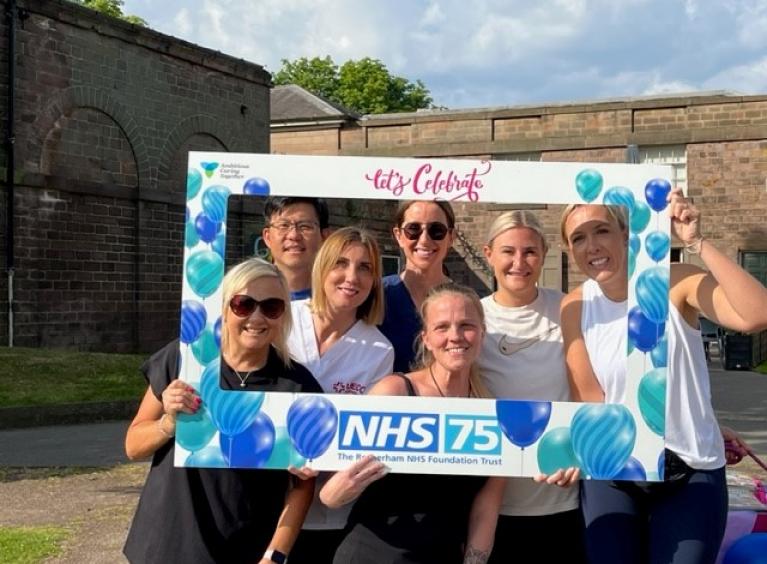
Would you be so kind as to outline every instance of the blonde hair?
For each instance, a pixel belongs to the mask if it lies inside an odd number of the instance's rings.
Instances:
[[[336,264],[339,258],[348,246],[355,243],[360,244],[368,251],[372,268],[373,285],[367,298],[357,309],[356,318],[361,319],[367,324],[376,325],[382,323],[384,311],[381,256],[378,244],[372,234],[366,230],[354,227],[345,227],[335,231],[325,240],[316,257],[312,271],[312,291],[311,306],[312,312],[320,316],[324,315],[328,308],[327,297],[324,291],[324,283],[325,279]]]
[[[538,218],[534,213],[528,210],[511,210],[503,213],[494,220],[489,229],[486,241],[487,247],[492,247],[495,238],[502,233],[508,230],[519,227],[525,227],[531,229],[540,237],[544,255],[548,252],[548,246],[543,227]]]
[[[602,205],[606,210],[609,217],[615,225],[617,225],[621,231],[628,232],[628,220],[626,207],[618,205]],[[566,223],[568,218],[576,208],[586,205],[600,205],[598,204],[571,204],[566,206],[562,213],[560,221],[560,233],[561,239],[564,245],[569,248],[569,243],[566,232]]]
[[[251,283],[262,278],[272,278],[278,280],[281,290],[279,297],[285,301],[285,310],[280,319],[280,328],[272,344],[280,358],[287,368],[291,366],[291,362],[287,344],[287,339],[292,326],[290,299],[287,283],[283,274],[272,264],[260,258],[249,258],[230,269],[224,277],[222,286],[223,294],[223,320],[229,315],[233,315],[229,308],[229,303],[236,292],[246,287]],[[222,352],[226,350],[229,343],[229,337],[227,324],[222,322],[221,335],[221,348]]]
[[[434,356],[426,347],[423,342],[423,334],[426,330],[428,305],[446,295],[459,295],[472,304],[480,318],[483,333],[486,333],[484,310],[477,294],[473,289],[453,282],[445,282],[434,287],[429,291],[419,310],[422,326],[422,330],[417,342],[417,355],[414,364],[415,369],[427,368],[435,362]],[[480,398],[487,398],[491,396],[483,381],[476,362],[471,365],[469,381],[471,397]]]

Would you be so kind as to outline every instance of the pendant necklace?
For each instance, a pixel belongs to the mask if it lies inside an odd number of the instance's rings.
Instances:
[[[233,370],[235,374],[240,381],[240,385],[241,389],[246,387],[246,383],[248,379],[257,369],[255,369],[248,372],[247,372],[245,376],[242,376],[240,372],[235,370]]]
[[[435,386],[441,397],[446,397],[438,383],[433,372],[433,370],[432,365],[429,365],[429,372],[432,380]],[[469,382],[469,389],[468,393],[466,397],[470,397],[471,395],[471,382]]]

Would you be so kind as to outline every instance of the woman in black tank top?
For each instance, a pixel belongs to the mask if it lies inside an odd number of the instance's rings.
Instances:
[[[468,476],[402,474],[387,475],[387,468],[374,457],[368,456],[333,476],[322,489],[320,499],[330,507],[339,507],[356,500],[345,531],[345,536],[335,556],[334,564],[365,564],[486,562],[491,550],[505,479]],[[413,395],[439,397],[487,397],[475,365],[485,331],[483,311],[477,295],[473,290],[448,282],[431,290],[420,310],[424,328],[420,334],[419,368],[407,374],[396,373],[382,379],[368,393],[377,395]]]

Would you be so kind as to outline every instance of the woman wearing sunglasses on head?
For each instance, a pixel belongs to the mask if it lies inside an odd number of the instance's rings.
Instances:
[[[484,381],[492,397],[550,401],[569,401],[570,395],[566,372],[560,324],[560,304],[564,294],[558,290],[538,286],[548,248],[541,223],[531,211],[513,210],[499,215],[490,227],[484,252],[493,272],[498,287],[494,294],[482,299],[488,333],[478,363]],[[548,484],[567,486],[577,483],[578,469],[566,468],[546,477],[549,484],[536,483],[528,478],[512,478],[508,480],[497,528],[491,564],[509,562],[519,555],[519,547],[524,543],[534,546],[537,558],[543,562],[567,561],[573,564],[585,562],[582,519],[579,508],[577,487],[555,488]],[[556,536],[558,542],[548,542],[552,535]]]
[[[292,479],[288,471],[232,469],[174,468],[176,417],[178,413],[194,414],[200,407],[201,400],[197,391],[177,378],[179,367],[179,341],[174,341],[149,358],[141,368],[149,385],[126,437],[126,452],[131,460],[152,457],[152,463],[124,549],[125,556],[133,563],[152,563],[283,562],[295,541],[312,498],[314,480],[297,481],[291,486]],[[289,358],[286,340],[291,324],[290,311],[286,309],[289,296],[284,276],[272,265],[255,257],[235,266],[224,276],[223,289],[221,387],[230,390],[290,392],[323,392],[309,371]]]
[[[381,284],[381,261],[379,248],[371,233],[355,227],[345,227],[334,232],[325,240],[315,260],[312,271],[312,296],[310,300],[294,301],[291,305],[294,323],[288,342],[289,349],[294,357],[309,369],[327,393],[363,394],[378,380],[392,371],[394,352],[391,344],[376,327],[383,313],[383,300]],[[330,510],[316,499],[311,508],[291,558],[292,564],[330,562],[340,539],[349,509]],[[298,472],[309,476],[314,475],[307,468]]]
[[[665,425],[665,482],[655,483],[587,480],[581,483],[581,504],[586,526],[586,542],[589,562],[600,563],[706,564],[714,562],[724,533],[728,506],[723,438],[712,407],[709,377],[698,321],[699,313],[720,325],[740,331],[756,331],[767,327],[767,289],[701,235],[699,222],[700,212],[676,189],[667,197],[672,231],[690,253],[698,255],[708,271],[690,264],[676,263],[670,266],[669,308],[665,328],[668,344]],[[575,263],[588,280],[563,299],[561,317],[567,367],[574,401],[621,403],[625,400],[627,333],[627,222],[624,208],[590,205],[569,205],[562,216],[561,235]]]
[[[445,201],[405,201],[400,204],[396,213],[393,234],[405,257],[405,268],[401,273],[387,276],[383,279],[385,308],[384,320],[379,329],[391,341],[395,351],[394,371],[408,372],[415,357],[415,343],[421,327],[418,311],[429,290],[439,284],[448,280],[443,264],[454,239],[455,215],[449,203]]]

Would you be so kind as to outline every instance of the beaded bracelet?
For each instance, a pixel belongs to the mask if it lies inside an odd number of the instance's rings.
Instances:
[[[701,251],[702,245],[704,239],[702,236],[693,242],[685,245],[685,249],[687,253],[694,255],[699,255]]]
[[[169,432],[165,430],[163,426],[163,422],[167,415],[167,413],[163,413],[163,414],[157,423],[157,427],[161,434],[162,434],[169,439],[174,437],[175,436],[175,432]]]

